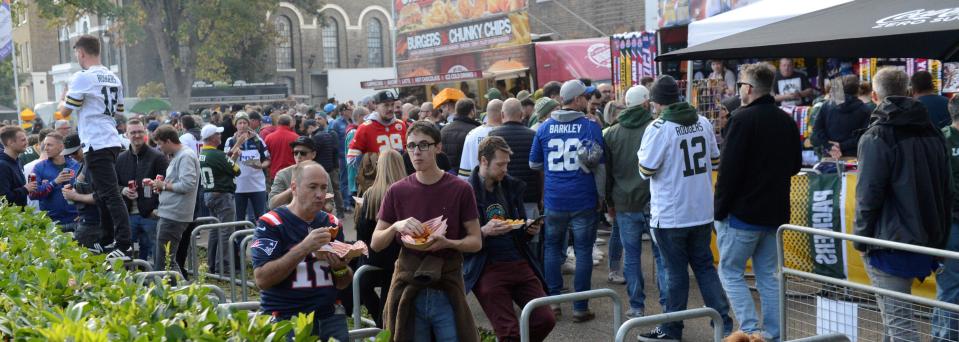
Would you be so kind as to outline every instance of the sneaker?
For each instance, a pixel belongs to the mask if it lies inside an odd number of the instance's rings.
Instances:
[[[567,259],[575,259],[575,252],[572,246],[568,246],[566,253],[567,257]]]
[[[598,246],[605,245],[607,242],[607,240],[602,238],[597,237],[595,243]]]
[[[558,318],[562,316],[562,309],[560,304],[550,304],[550,307],[552,310],[555,318]]]
[[[608,283],[613,284],[622,285],[626,283],[626,281],[624,277],[621,273],[620,271],[613,271],[608,274],[608,278],[607,279]]]
[[[118,259],[126,261],[132,260],[133,249],[129,247],[124,250],[118,249],[114,249],[106,255],[107,259]]]
[[[88,250],[93,253],[96,254],[101,254],[104,252],[104,248],[98,243],[94,243],[92,247],[88,247]]]
[[[629,309],[626,313],[627,320],[628,319],[637,318],[645,316],[644,315],[644,310],[640,309]]]
[[[573,316],[573,321],[574,323],[578,323],[587,322],[592,320],[595,318],[595,314],[590,311],[574,311]]]
[[[567,274],[574,274],[576,269],[575,264],[575,259],[573,258],[567,258],[567,260],[561,267],[562,274],[566,275]]]
[[[638,336],[638,341],[645,342],[680,342],[680,339],[669,336],[658,327],[657,327],[647,333]]]
[[[605,255],[598,247],[594,246],[592,252],[592,258],[595,260],[602,260]]]

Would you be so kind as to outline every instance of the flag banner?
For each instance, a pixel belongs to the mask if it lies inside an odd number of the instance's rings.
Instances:
[[[841,183],[841,175],[834,173],[829,174],[809,174],[809,200],[808,221],[812,227],[837,232],[842,232],[842,227],[840,194],[842,190]],[[844,279],[845,277],[842,241],[827,236],[811,235],[809,241],[814,273],[827,276]]]

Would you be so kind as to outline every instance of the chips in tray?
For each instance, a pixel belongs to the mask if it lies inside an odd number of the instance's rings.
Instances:
[[[511,219],[507,220],[501,220],[512,229],[517,229],[521,228],[526,225],[526,221],[522,219]]]
[[[423,234],[415,236],[411,235],[403,234],[400,238],[407,247],[417,250],[425,250],[433,243],[434,239],[430,237],[441,235],[445,237],[445,233],[448,226],[443,216],[439,216],[428,221],[421,223],[425,231]]]
[[[363,255],[368,255],[368,246],[362,241],[357,241],[352,244],[350,244],[334,240],[320,248],[319,252],[329,252],[335,254],[341,258],[349,260]]]

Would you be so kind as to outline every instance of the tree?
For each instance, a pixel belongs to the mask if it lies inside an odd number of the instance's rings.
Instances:
[[[228,76],[228,69],[224,61],[230,54],[230,58],[245,57],[231,55],[247,36],[273,37],[272,25],[267,25],[266,14],[275,11],[279,4],[279,0],[133,0],[120,7],[115,0],[38,0],[37,4],[41,10],[41,16],[59,25],[70,24],[82,15],[93,14],[114,20],[112,30],[129,44],[147,36],[155,43],[163,74],[166,92],[175,110],[185,110],[189,107],[192,85],[199,74],[208,81],[225,80]],[[306,9],[305,13],[315,13],[319,5],[316,1],[300,0],[292,3]],[[255,65],[257,56],[251,54],[248,65]]]
[[[13,75],[12,58],[8,57],[0,61],[0,106],[5,106],[11,108],[15,108],[15,93]]]

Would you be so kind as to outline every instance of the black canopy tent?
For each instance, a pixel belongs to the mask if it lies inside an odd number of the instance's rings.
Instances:
[[[827,57],[850,58],[868,57],[887,58],[930,58],[945,61],[959,61],[959,0],[857,0],[851,2],[795,17],[729,36],[658,56],[656,61],[797,57]]]

